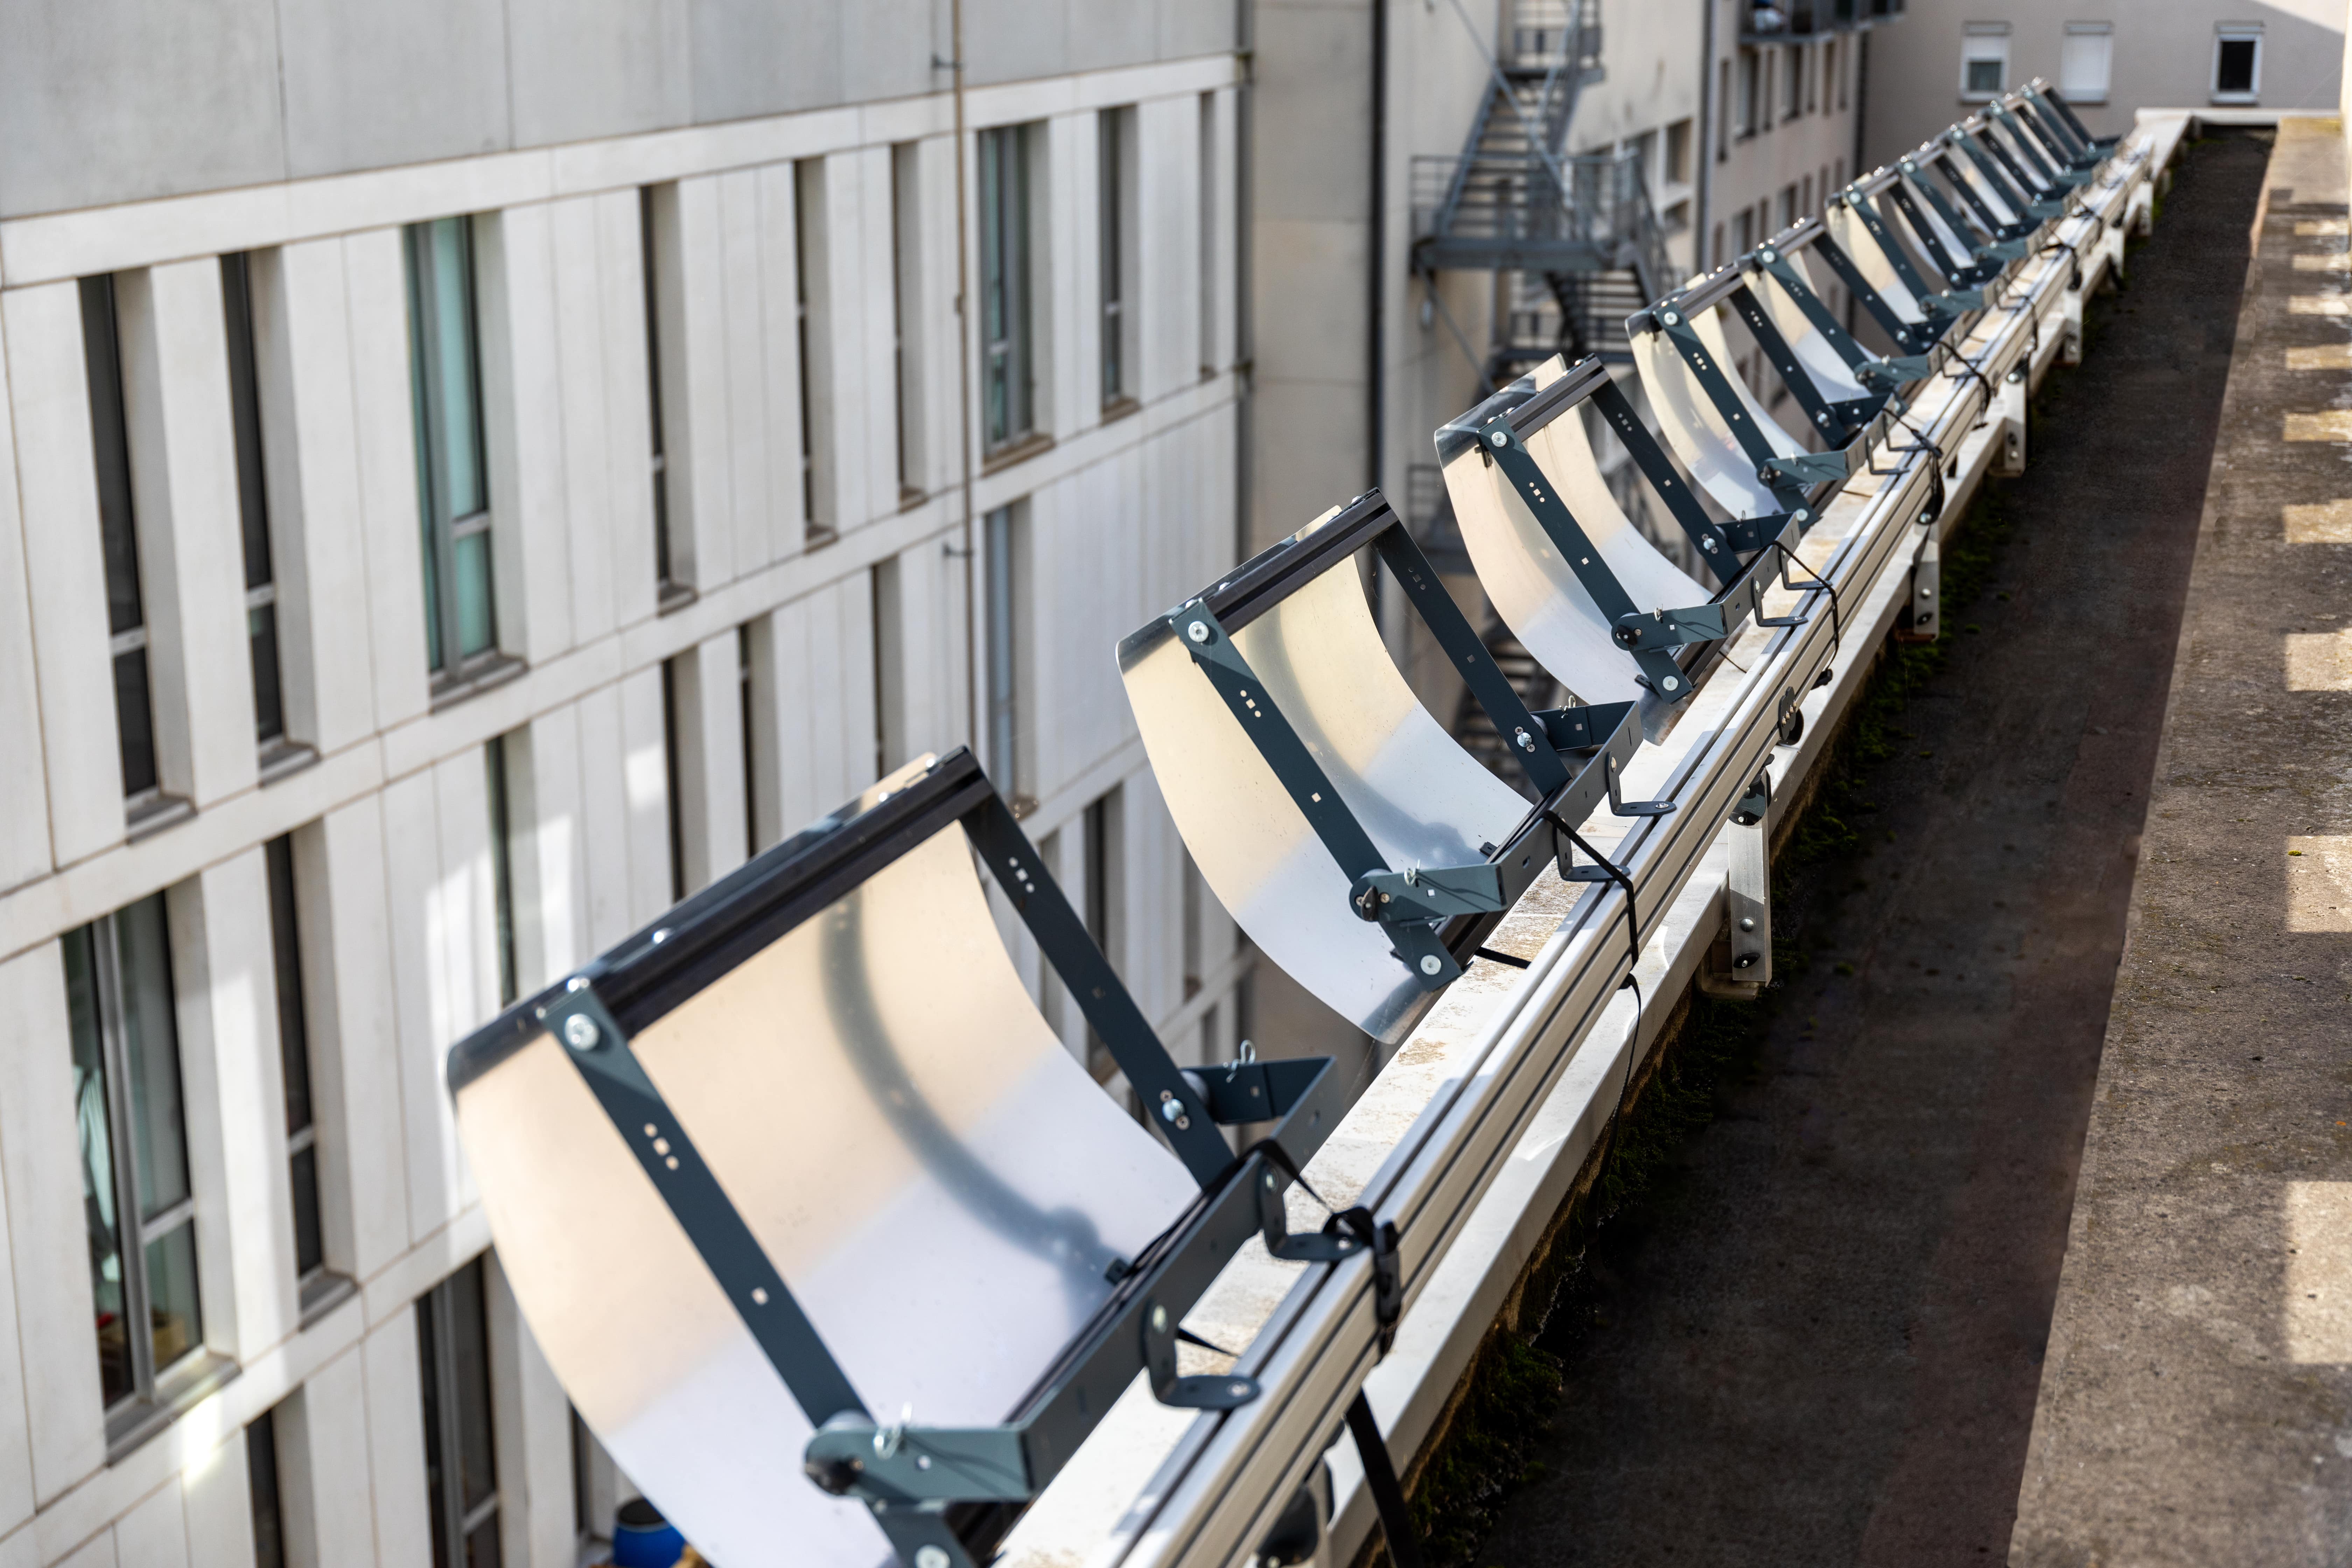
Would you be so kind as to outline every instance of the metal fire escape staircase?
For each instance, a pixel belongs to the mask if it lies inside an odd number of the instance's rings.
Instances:
[[[1565,147],[1581,88],[1602,79],[1599,0],[1518,0],[1462,154],[1413,160],[1414,268],[1426,277],[1449,269],[1496,274],[1496,321],[1484,376],[1496,386],[1555,353],[1626,358],[1623,319],[1674,285],[1660,227],[1650,202],[1638,153],[1632,149],[1569,154]]]

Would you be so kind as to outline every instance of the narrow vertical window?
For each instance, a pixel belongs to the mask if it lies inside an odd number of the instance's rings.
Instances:
[[[1179,849],[1181,858],[1181,950],[1183,996],[1188,1000],[1201,990],[1204,983],[1202,930],[1202,879],[1190,852]]]
[[[287,1134],[296,1272],[302,1307],[306,1314],[339,1283],[327,1273],[320,1205],[318,1135],[313,1098],[313,1078],[302,972],[293,842],[289,835],[268,842],[265,853]]]
[[[661,665],[661,682],[671,896],[674,902],[683,899],[686,891],[685,807],[682,773],[680,695],[676,657]]]
[[[738,629],[738,689],[747,855],[756,855],[761,847],[759,829],[757,747],[755,716],[756,686],[753,631],[749,622]]]
[[[1085,808],[1084,916],[1087,932],[1115,971],[1122,967],[1124,886],[1123,799],[1121,789],[1116,786]],[[1106,1081],[1119,1070],[1106,1043],[1088,1022],[1087,1062],[1097,1079]]]
[[[2260,71],[2263,28],[2260,23],[2242,24],[2226,23],[2217,26],[2211,96],[2216,102],[2251,103],[2257,100],[2260,89]]]
[[[814,546],[830,542],[837,534],[833,515],[830,384],[826,308],[828,297],[825,170],[823,159],[803,159],[794,165],[796,229],[795,303],[804,544]]]
[[[1129,401],[1126,374],[1125,273],[1128,247],[1125,242],[1126,213],[1125,145],[1124,124],[1128,110],[1111,108],[1097,114],[1099,268],[1102,405],[1107,408]]]
[[[493,737],[485,747],[490,865],[493,889],[494,922],[500,1006],[510,1005],[520,995],[515,892],[510,840],[512,826],[507,736]]]
[[[1008,505],[986,515],[984,525],[988,764],[999,789],[1019,816],[1034,806],[1023,758],[1022,700],[1026,683],[1024,628],[1026,599],[1019,508]]]
[[[427,1485],[431,1518],[434,1568],[499,1568],[499,1501],[482,1262],[477,1258],[416,1301]]]
[[[1034,398],[1032,360],[1029,195],[1024,127],[1003,127],[982,132],[978,137],[981,220],[981,320],[983,421],[986,448],[995,452],[1028,437],[1034,431]]]
[[[673,551],[662,391],[662,345],[659,323],[657,256],[656,238],[656,194],[652,187],[639,188],[639,232],[650,424],[649,474],[653,512],[656,597],[667,602],[679,584]]]
[[[287,746],[275,579],[272,557],[254,330],[250,258],[242,252],[220,258],[239,504],[246,603],[257,741],[267,761]]]
[[[194,1202],[190,1180],[164,896],[159,892],[63,937],[73,1079],[98,1351],[110,1438],[119,1440],[157,1418],[204,1349],[196,1262]]]
[[[909,142],[894,145],[891,150],[892,339],[896,395],[897,468],[902,502],[917,500],[927,491],[921,414],[920,364],[916,343],[916,311],[921,300],[919,243],[920,233],[919,144]]]
[[[411,334],[413,402],[422,528],[428,667],[444,686],[477,674],[497,657],[488,488],[481,413],[478,316],[471,221],[462,216],[410,226],[405,234]]]
[[[1199,98],[1198,208],[1199,363],[1202,376],[1213,375],[1219,361],[1218,279],[1221,164],[1218,158],[1215,93],[1202,93]]]
[[[256,1568],[287,1568],[288,1563],[276,1425],[275,1407],[263,1413],[246,1426],[248,1490]]]
[[[898,556],[878,561],[872,570],[872,620],[877,779],[908,759],[909,750],[905,732],[906,678],[904,665],[904,609],[902,600],[902,571]]]
[[[113,277],[102,275],[79,280],[94,463],[106,583],[110,651],[118,722],[120,765],[126,805],[134,821],[161,803],[145,622]]]

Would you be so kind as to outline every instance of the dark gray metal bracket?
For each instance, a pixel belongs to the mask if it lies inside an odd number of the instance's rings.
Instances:
[[[2023,237],[2001,236],[1999,225],[1988,220],[1979,225],[1953,205],[1948,193],[1928,177],[1927,166],[1907,156],[1897,165],[1916,187],[1918,195],[1936,212],[1952,234],[1969,241],[1973,246],[1973,260],[1988,279],[2000,275],[2004,264],[2024,258],[2031,247]],[[1978,237],[1973,231],[1980,226],[1985,237]],[[1945,159],[1940,155],[1935,160],[1939,170]]]
[[[1974,184],[1953,163],[1954,157],[1969,157],[2003,202],[2022,216],[2026,211],[2021,197],[2007,191],[2004,183],[1985,173],[1980,160],[1967,144],[1967,134],[1956,127],[1946,131],[1937,138],[1944,151],[1932,168],[1978,218],[1981,228],[2003,243],[2027,242],[2042,226],[2025,215],[2010,221],[2002,220]]]
[[[1886,404],[1891,391],[1882,390],[1861,399],[1832,399],[1824,396],[1811,373],[1806,370],[1771,317],[1744,281],[1727,296],[1732,307],[1823,442],[1833,449],[1847,448],[1859,440],[1867,447],[1882,431],[1874,423]]]
[[[2032,180],[1991,135],[1990,125],[1979,119],[1974,131],[1963,125],[1948,133],[1958,138],[1954,143],[2013,208],[2042,223],[2063,216],[2067,205],[2062,194],[2052,195]]]
[[[1815,243],[1815,250],[1864,310],[1897,346],[1908,352],[1905,357],[1887,361],[1889,364],[1909,367],[1935,350],[1955,316],[1932,312],[1922,321],[1909,321],[1896,312],[1843,247],[1825,235]],[[1923,375],[1933,372],[1933,363]]]
[[[2042,79],[2037,78],[2021,89],[2026,98],[2054,114],[2071,132],[2080,149],[2084,153],[2103,155],[2119,144],[2120,137],[2094,137],[2062,95],[2055,89],[2048,89]]]
[[[1784,510],[1794,511],[1807,506],[1806,488],[1820,483],[1843,484],[1853,471],[1854,456],[1847,447],[1824,453],[1787,456],[1776,452],[1732,387],[1725,372],[1672,297],[1648,312],[1648,320],[1667,337],[1756,468],[1759,481],[1769,486]],[[1793,361],[1783,342],[1780,349],[1782,358]]]
[[[1814,291],[1779,247],[1768,244],[1750,254],[1757,268],[1772,279],[1853,373],[1855,379],[1879,395],[1877,405],[1868,412],[1873,418],[1891,403],[1898,403],[1897,391],[1903,384],[1932,376],[1941,361],[1937,352],[1882,358],[1861,347]],[[1825,233],[1816,235],[1811,243],[1828,258],[1835,247]],[[1869,296],[1864,308],[1885,304],[1866,284],[1862,291]],[[1840,251],[1833,267],[1847,260]],[[1833,408],[1859,405],[1832,404]]]
[[[1443,915],[1420,898],[1399,899],[1369,886],[1366,879],[1392,870],[1276,703],[1216,616],[1197,599],[1168,616],[1168,624],[1212,684],[1351,884],[1350,904],[1359,917],[1382,923],[1406,966],[1424,990],[1435,991],[1460,976],[1460,966],[1426,922]],[[1443,878],[1449,900],[1482,894],[1480,878],[1494,876],[1491,865],[1474,868],[1417,868],[1418,876]],[[1502,908],[1498,880],[1489,908],[1497,912]]]
[[[1879,247],[1892,269],[1930,316],[1957,317],[1984,305],[1982,290],[1958,286],[1940,290],[1932,288],[1920,274],[1886,224],[1875,203],[1859,190],[1850,189],[1842,198]],[[1899,181],[1894,186],[1900,192]]]

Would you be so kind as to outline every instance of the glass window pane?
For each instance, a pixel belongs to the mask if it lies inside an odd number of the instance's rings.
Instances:
[[[123,1010],[122,1025],[140,1219],[152,1220],[189,1196],[178,1053],[163,895],[158,892],[113,916]]]
[[[416,1301],[414,1309],[418,1327],[421,1394],[425,1433],[426,1485],[431,1518],[434,1568],[449,1568],[447,1503],[447,1487],[445,1480],[445,1452],[440,1374],[442,1347],[436,1323],[444,1291],[439,1289]]]
[[[131,1394],[134,1385],[128,1342],[113,1154],[93,930],[86,927],[67,933],[61,943],[66,973],[76,1121],[80,1160],[83,1205],[104,1401],[109,1406]]]
[[[495,1513],[478,1524],[468,1534],[467,1541],[467,1568],[499,1568],[500,1559],[498,1519]]]
[[[143,648],[134,648],[114,657],[113,667],[119,731],[119,754],[125,796],[136,796],[157,787],[159,782],[149,691],[147,655]]]
[[[489,533],[485,528],[455,540],[454,558],[458,658],[469,658],[491,648],[495,640]]]
[[[266,1412],[246,1427],[249,1496],[254,1539],[256,1568],[287,1568],[275,1430],[275,1411]]]
[[[450,1310],[448,1314],[450,1375],[456,1398],[455,1426],[460,1462],[461,1503],[467,1514],[496,1495],[497,1486],[491,1410],[491,1392],[481,1266],[478,1262],[450,1278],[444,1288],[449,1294]]]
[[[119,634],[143,625],[113,279],[110,274],[82,279],[79,285],[93,455],[108,594],[110,634]]]
[[[438,404],[437,437],[444,478],[446,515],[453,519],[467,516],[485,507],[481,458],[470,247],[467,218],[445,218],[429,226],[436,378],[433,391]]]
[[[221,258],[225,322],[239,494],[245,583],[248,590],[272,581],[251,304],[249,258],[241,252]]]
[[[297,1152],[290,1159],[291,1200],[298,1280],[307,1278],[323,1267],[323,1243],[320,1209],[316,1149],[313,1145]]]
[[[291,1135],[310,1127],[313,1119],[291,838],[283,835],[265,847],[270,911],[279,1041],[282,1062],[287,1131]]]
[[[257,742],[266,742],[284,736],[284,721],[276,622],[274,605],[264,605],[248,610],[248,636],[254,688]]]
[[[192,1218],[147,1246],[145,1252],[148,1298],[154,1365],[158,1373],[203,1347],[194,1242],[194,1222]]]

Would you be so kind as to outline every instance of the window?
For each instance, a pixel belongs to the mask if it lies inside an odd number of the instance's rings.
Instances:
[[[263,750],[265,767],[281,752],[292,750],[287,743],[278,636],[255,342],[250,257],[242,253],[222,257],[221,267],[234,437],[239,500],[247,616],[258,744]]]
[[[1717,90],[1715,107],[1717,133],[1717,158],[1719,163],[1727,160],[1730,127],[1735,117],[1732,110],[1733,65],[1728,58],[1719,64]]]
[[[1631,160],[1645,190],[1654,189],[1656,184],[1655,159],[1658,139],[1656,132],[1648,130],[1621,142],[1621,149],[1631,153]]]
[[[1687,118],[1667,126],[1665,135],[1665,159],[1664,175],[1665,182],[1671,184],[1689,183],[1692,177],[1691,162],[1691,147],[1693,137],[1693,121]]]
[[[515,889],[510,838],[513,826],[508,736],[494,736],[485,746],[490,866],[493,888],[494,919],[500,1006],[511,1005],[520,994]]]
[[[434,1568],[497,1568],[500,1561],[498,1489],[482,1261],[477,1258],[415,1302]]]
[[[1219,246],[1218,230],[1220,166],[1217,149],[1215,93],[1201,93],[1199,100],[1198,205],[1199,364],[1203,378],[1214,374],[1219,361],[1217,305]]]
[[[1131,137],[1129,110],[1110,109],[1097,114],[1099,267],[1099,317],[1102,404],[1106,409],[1132,401],[1127,362],[1126,277],[1129,247],[1126,237],[1129,226],[1127,158]]]
[[[283,836],[264,846],[286,1124],[297,1282],[305,1315],[340,1292],[341,1281],[327,1271],[320,1205],[318,1137],[300,946],[294,845],[291,836]]]
[[[1687,197],[1668,205],[1660,215],[1661,226],[1667,235],[1680,234],[1689,228],[1692,216],[1692,203]]]
[[[1965,25],[1962,47],[1960,93],[1964,100],[1981,101],[1996,97],[2006,89],[2009,63],[2009,23],[1972,23]]]
[[[1806,50],[1802,45],[1789,45],[1783,48],[1783,83],[1781,94],[1780,118],[1785,121],[1799,117],[1804,109]]]
[[[469,678],[497,658],[488,478],[482,421],[472,226],[467,218],[451,217],[409,226],[406,233],[415,422],[422,516],[428,667],[445,687]]]
[[[246,1426],[248,1490],[256,1568],[286,1568],[289,1563],[278,1454],[277,1411],[272,1407]]]
[[[737,655],[738,721],[740,725],[746,853],[756,856],[762,845],[759,824],[758,754],[756,712],[759,686],[752,622],[740,625],[737,635]]]
[[[1800,190],[1798,184],[1790,184],[1782,189],[1779,195],[1779,228],[1784,229],[1794,224],[1800,211]]]
[[[872,611],[877,779],[911,758],[906,733],[906,703],[907,692],[902,569],[898,556],[878,561],[871,570]]]
[[[113,277],[103,275],[80,279],[79,289],[119,737],[120,763],[126,805],[134,822],[162,805],[145,622]]]
[[[1718,221],[1713,227],[1710,256],[1712,267],[1720,268],[1726,258],[1726,232],[1724,224]]]
[[[1188,1000],[1198,994],[1203,984],[1203,973],[1202,931],[1202,879],[1189,851],[1181,847],[1181,955],[1183,997]]]
[[[1019,816],[1036,805],[1028,792],[1022,721],[1022,701],[1028,681],[1024,631],[1027,616],[1025,556],[1026,529],[1020,506],[1000,508],[984,518],[984,580],[985,589],[988,766],[999,789]]]
[[[681,700],[679,661],[695,657],[691,651],[664,661],[661,667],[661,684],[671,897],[675,903],[686,895],[686,826],[681,746]]]
[[[1744,137],[1755,134],[1758,129],[1759,110],[1760,64],[1758,51],[1744,48],[1738,56],[1737,90],[1733,118],[1738,136]]]
[[[923,457],[919,363],[914,349],[915,310],[922,297],[917,241],[919,232],[919,145],[908,142],[891,148],[892,339],[896,396],[897,468],[902,502],[916,500],[927,491]]]
[[[1115,971],[1123,967],[1124,849],[1122,790],[1117,785],[1087,805],[1085,812],[1084,913],[1087,932]],[[1087,1062],[1098,1081],[1107,1081],[1120,1070],[1104,1041],[1088,1022]]]
[[[2213,68],[2212,98],[2216,103],[2251,103],[2256,101],[2260,89],[2260,72],[2263,25],[2225,23],[2217,25]]]
[[[1028,438],[1035,428],[1032,331],[1028,153],[1031,137],[1027,127],[1005,127],[983,132],[979,135],[983,426],[986,447],[992,453]]]
[[[804,545],[812,547],[831,542],[836,535],[833,510],[832,420],[830,341],[826,329],[829,293],[826,236],[826,183],[824,159],[811,158],[795,163],[796,262],[795,276],[802,479]]]
[[[1743,255],[1754,247],[1755,239],[1755,209],[1744,207],[1733,216],[1733,238],[1732,250],[1734,255]]]
[[[662,387],[663,371],[658,254],[656,243],[656,193],[654,187],[639,188],[639,229],[650,421],[649,475],[653,510],[656,601],[666,603],[676,598],[683,585],[673,545]],[[674,187],[663,195],[674,201]]]
[[[204,1351],[195,1237],[164,894],[157,893],[63,937],[84,1207],[102,1387],[111,1438],[120,1442],[157,1415]]]
[[[2063,38],[2058,87],[2062,97],[2071,103],[2101,104],[2108,100],[2111,72],[2113,33],[2112,23],[2068,23]]]
[[[1839,42],[1833,37],[1823,42],[1822,47],[1820,93],[1824,112],[1843,107],[1837,97],[1843,86],[1839,72]]]

